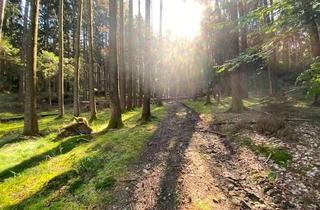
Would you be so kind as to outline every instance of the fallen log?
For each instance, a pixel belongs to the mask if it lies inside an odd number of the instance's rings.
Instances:
[[[18,117],[4,118],[0,118],[0,122],[3,123],[11,122],[12,121],[16,121],[23,120],[24,118],[24,116],[16,116]],[[38,115],[39,118],[52,116],[56,116],[59,114],[55,113],[51,113],[47,114],[42,114]]]

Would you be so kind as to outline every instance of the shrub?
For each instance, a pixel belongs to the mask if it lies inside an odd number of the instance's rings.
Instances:
[[[256,129],[258,133],[266,135],[275,135],[279,130],[284,129],[285,129],[286,125],[285,120],[281,118],[269,116],[267,117],[259,118],[257,121],[256,125]]]

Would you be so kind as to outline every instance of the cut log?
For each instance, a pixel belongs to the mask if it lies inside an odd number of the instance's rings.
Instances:
[[[60,134],[59,132],[58,137],[63,138],[71,136],[82,135],[87,135],[91,134],[93,130],[92,129],[89,125],[87,120],[84,118],[74,118],[74,121],[68,125],[62,128]]]

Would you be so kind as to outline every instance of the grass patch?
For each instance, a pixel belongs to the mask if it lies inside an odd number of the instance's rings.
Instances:
[[[277,177],[277,173],[273,171],[269,171],[267,176],[269,181],[274,181]]]
[[[125,127],[120,130],[114,130],[101,134],[97,134],[91,139],[80,136],[66,138],[56,141],[57,132],[60,127],[70,122],[72,116],[67,114],[64,119],[56,119],[52,117],[46,117],[39,121],[41,131],[46,131],[44,136],[30,139],[19,135],[23,126],[23,121],[14,122],[5,124],[5,133],[1,129],[0,143],[7,139],[12,140],[0,146],[0,209],[76,209],[103,208],[104,204],[112,201],[112,189],[118,179],[125,175],[130,164],[137,160],[145,145],[157,128],[158,124],[165,114],[165,109],[161,107],[153,107],[152,112],[158,119],[140,126],[137,122],[140,116],[140,109],[125,113],[123,117]],[[108,121],[108,111],[98,113],[98,120],[91,124],[96,133],[106,128]]]
[[[290,161],[292,159],[292,155],[288,153],[285,149],[277,148],[266,145],[257,145],[249,138],[241,138],[240,143],[240,145],[245,146],[249,148],[256,153],[256,154],[265,156],[266,157],[270,157],[271,161],[272,160],[279,165],[284,166],[286,167],[289,160]]]

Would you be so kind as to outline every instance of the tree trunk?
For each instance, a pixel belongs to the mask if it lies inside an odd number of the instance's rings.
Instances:
[[[158,72],[158,83],[157,87],[158,91],[157,96],[157,104],[158,106],[162,106],[163,88],[163,77],[162,54],[162,44],[163,40],[162,36],[162,32],[163,14],[163,0],[160,0],[160,15],[159,32],[159,51],[160,56]]]
[[[59,83],[58,87],[58,91],[59,111],[59,117],[63,117],[64,115],[64,37],[63,26],[64,4],[64,0],[59,0],[59,76],[58,83]]]
[[[133,0],[129,0],[129,15],[128,34],[129,32],[128,39],[128,59],[129,63],[128,76],[128,85],[127,89],[128,91],[127,110],[132,110],[133,108],[133,80],[134,62],[134,57],[133,52],[134,48],[133,37]]]
[[[22,64],[23,64],[23,67],[19,73],[19,95],[22,100],[23,100],[25,92],[25,73],[26,61],[26,57],[27,43],[26,36],[23,36],[22,39],[22,43],[20,55]],[[23,34],[27,34],[28,28],[28,19],[29,19],[28,15],[30,7],[30,3],[29,0],[26,0],[25,5],[24,11],[23,26]]]
[[[73,86],[74,94],[74,116],[79,116],[80,114],[80,108],[79,89],[79,85],[80,87],[79,81],[80,77],[79,73],[80,69],[80,41],[82,22],[83,4],[83,0],[78,0],[78,13],[77,28],[75,44],[75,58],[74,64],[75,62],[74,77],[74,88]]]
[[[52,106],[52,96],[51,83],[51,79],[49,76],[48,81],[48,101],[50,106]]]
[[[139,80],[139,88],[138,86],[139,92],[139,97],[138,106],[141,107],[143,103],[143,85],[144,81],[143,78],[144,70],[144,66],[142,60],[142,52],[143,46],[141,36],[142,38],[142,30],[141,21],[142,17],[141,12],[141,2],[142,1],[138,0],[138,18],[139,16],[138,23],[138,62],[139,70],[138,74]]]
[[[248,65],[244,63],[243,62],[240,66],[241,82],[241,92],[242,98],[248,98],[248,75],[248,71],[247,69]],[[248,46],[247,41],[247,25],[244,25],[241,29],[240,42],[241,46],[240,47],[242,53],[243,53],[247,50]],[[247,13],[246,4],[244,0],[240,0],[239,3],[239,13],[240,17],[244,17]]]
[[[88,5],[89,25],[89,69],[89,88],[90,108],[90,121],[92,121],[96,119],[97,118],[96,115],[97,111],[96,110],[95,93],[94,80],[94,69],[93,50],[93,17],[92,0],[88,0]]]
[[[6,4],[6,0],[0,0],[0,41],[2,37],[2,31],[4,19],[5,8]]]
[[[109,0],[110,16],[110,53],[109,57],[110,73],[110,91],[111,111],[110,120],[108,126],[108,128],[121,128],[123,125],[121,114],[121,109],[118,88],[118,73],[117,50],[117,0]]]
[[[144,58],[145,62],[144,77],[144,96],[143,105],[142,118],[141,116],[142,121],[147,121],[151,120],[151,107],[150,103],[151,91],[150,83],[151,67],[152,69],[151,63],[151,59],[150,55],[151,51],[151,23],[150,19],[151,13],[151,2],[150,0],[146,0],[146,16],[145,14],[146,19],[145,28],[146,26],[145,33],[145,38],[146,36],[145,45],[145,54]]]
[[[120,25],[119,31],[120,29],[119,36],[119,69],[120,85],[119,83],[120,91],[120,99],[121,109],[123,112],[126,108],[126,73],[124,57],[125,57],[124,52],[125,54],[124,45],[124,5],[123,0],[120,0],[120,20],[119,27]]]
[[[307,23],[307,25],[309,32],[311,44],[312,56],[315,58],[320,56],[320,40],[318,27],[315,18],[310,13],[311,10],[312,12],[312,5],[309,5],[311,4],[307,2],[304,4],[305,8],[305,20]],[[316,94],[314,100],[313,105],[320,105],[319,96],[320,94]]]
[[[37,116],[36,109],[37,104],[36,103],[36,78],[37,56],[38,30],[38,26],[39,12],[40,5],[39,0],[35,0],[31,5],[31,11],[30,15],[31,23],[30,27],[29,38],[30,48],[28,48],[28,53],[26,77],[26,90],[25,101],[24,124],[24,135],[37,135],[39,132]]]
[[[243,111],[244,110],[244,106],[242,101],[241,92],[241,80],[240,71],[239,69],[235,69],[235,70],[231,72],[231,90],[232,102],[230,111],[239,113]],[[238,8],[237,1],[231,3],[230,13],[231,19],[234,23],[234,27],[230,33],[231,33],[231,38],[230,43],[232,43],[232,58],[236,58],[239,54],[239,32],[236,31],[237,24],[238,18]]]

